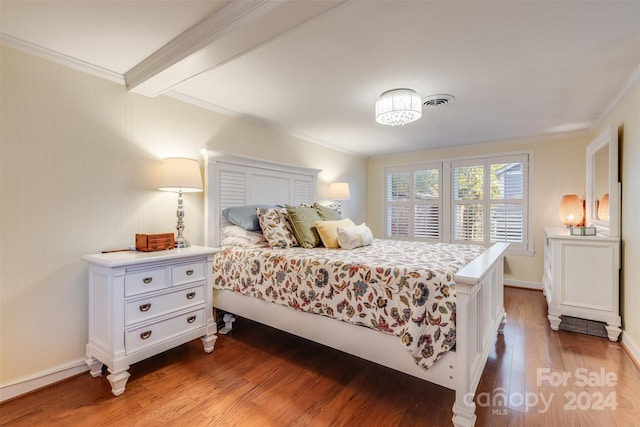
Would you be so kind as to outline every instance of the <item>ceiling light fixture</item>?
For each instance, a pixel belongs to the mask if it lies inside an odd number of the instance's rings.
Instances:
[[[416,92],[410,89],[394,89],[382,93],[377,101],[375,107],[375,113],[376,121],[381,124],[392,126],[404,125],[419,119],[422,114],[422,99]]]

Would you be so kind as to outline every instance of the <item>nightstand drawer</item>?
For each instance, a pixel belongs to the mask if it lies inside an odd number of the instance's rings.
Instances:
[[[174,265],[172,267],[172,285],[174,286],[187,283],[203,280],[205,279],[205,263],[203,260],[198,262],[194,262]]]
[[[153,269],[137,270],[139,271],[127,272],[125,279],[125,296],[130,296],[170,287],[170,267],[168,266]]]
[[[205,325],[205,309],[201,308],[157,323],[126,331],[125,336],[125,343],[126,353],[130,354],[163,341],[182,334],[190,330],[196,329]]]
[[[196,306],[205,302],[205,293],[204,284],[165,294],[126,302],[125,306],[125,324],[128,326],[134,323],[146,320],[158,316],[190,307]]]

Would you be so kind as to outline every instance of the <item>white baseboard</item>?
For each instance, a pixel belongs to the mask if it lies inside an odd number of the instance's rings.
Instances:
[[[507,286],[521,288],[525,289],[540,290],[544,289],[542,283],[536,282],[525,281],[512,279],[505,279],[504,283],[506,287]]]
[[[635,362],[636,366],[640,367],[640,348],[637,344],[633,342],[629,334],[623,331],[622,336],[622,342],[625,348],[630,356]]]
[[[43,371],[11,382],[0,386],[0,402],[16,397],[63,380],[88,371],[88,367],[85,363],[85,358],[78,360]]]

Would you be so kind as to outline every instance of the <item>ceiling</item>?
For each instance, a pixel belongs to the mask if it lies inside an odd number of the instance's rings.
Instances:
[[[4,43],[22,44],[121,75],[130,90],[150,97],[166,94],[193,101],[220,112],[253,120],[304,139],[366,156],[590,130],[632,78],[640,74],[640,2],[596,1],[482,1],[322,0],[269,1],[261,0],[225,1],[55,1],[0,1],[0,29]],[[387,127],[374,122],[374,102],[385,90],[407,87],[422,95],[452,94],[456,101],[443,107],[424,109],[421,120],[399,127]]]

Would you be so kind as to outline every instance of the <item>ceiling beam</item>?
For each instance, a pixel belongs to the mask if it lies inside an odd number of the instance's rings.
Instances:
[[[242,0],[229,2],[215,12],[180,35],[125,73],[125,82],[129,91],[151,97],[159,95],[194,76],[224,64],[249,52],[267,43],[345,2],[345,0],[306,1],[286,0]]]

